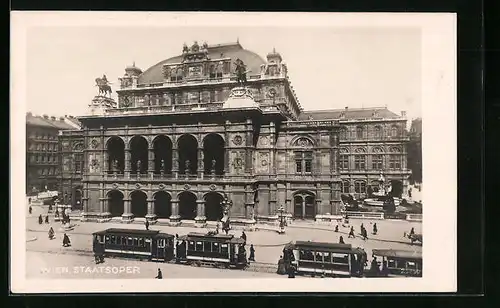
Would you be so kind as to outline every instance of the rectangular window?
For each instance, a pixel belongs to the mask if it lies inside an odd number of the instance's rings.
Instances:
[[[212,248],[212,252],[216,252],[219,253],[220,251],[220,247],[219,243],[215,243],[214,241]]]
[[[297,160],[296,158],[296,172],[298,173],[302,173],[302,161],[301,159]]]
[[[74,169],[76,173],[80,173],[82,172],[83,160],[83,154],[74,154]]]
[[[203,251],[203,242],[196,242],[196,251]]]
[[[381,170],[382,168],[382,162],[383,160],[382,155],[373,155],[372,158],[372,169],[377,170]]]
[[[358,170],[364,170],[365,168],[365,155],[355,155],[355,169]]]
[[[355,192],[358,193],[366,193],[366,186],[365,182],[355,182]]]
[[[350,193],[350,183],[348,182],[343,182],[342,187],[342,192],[345,193]]]
[[[390,157],[390,169],[400,169],[401,167],[401,161],[399,156],[395,155],[394,155]]]
[[[306,173],[308,173],[312,172],[312,156],[313,158],[312,152],[304,152],[305,170]]]
[[[228,245],[226,244],[222,244],[220,245],[221,251],[222,254],[227,254],[228,252]]]
[[[204,242],[204,251],[209,252],[211,252],[211,242]]]
[[[194,251],[195,249],[195,245],[194,241],[189,241],[188,244],[188,250],[190,251]]]
[[[349,169],[349,156],[347,155],[340,155],[340,167],[338,168],[345,170]]]
[[[312,171],[312,163],[313,157],[312,152],[295,152],[294,154],[295,158],[296,170],[297,173],[311,173]]]

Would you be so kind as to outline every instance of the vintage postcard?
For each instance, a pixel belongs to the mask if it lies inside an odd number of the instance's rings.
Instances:
[[[11,87],[11,214],[11,289],[14,293],[147,292],[447,292],[456,291],[456,15],[445,14],[217,13],[45,12],[12,12]]]

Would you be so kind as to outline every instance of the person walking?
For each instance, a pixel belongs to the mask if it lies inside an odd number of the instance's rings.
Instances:
[[[337,224],[335,227],[334,233],[335,232],[339,232],[339,228]]]
[[[47,214],[45,217],[45,223],[48,224],[49,224],[49,217]]]
[[[48,234],[49,240],[53,240],[54,238],[55,233],[52,227],[51,226],[48,232]]]
[[[292,265],[290,265],[288,269],[288,278],[295,278],[295,267]]]
[[[160,268],[158,268],[157,275],[155,278],[156,279],[162,279],[162,272]]]
[[[146,230],[149,230],[149,222],[146,218],[145,225]]]
[[[63,238],[63,247],[67,247],[71,246],[71,243],[69,238],[66,233],[64,233]]]
[[[339,239],[339,244],[345,244],[343,237],[344,236],[340,236]]]
[[[374,222],[373,229],[373,233],[375,236],[378,232],[377,224],[375,223]]]
[[[246,244],[247,237],[244,231],[242,231],[242,233],[241,237],[245,242]]]
[[[32,214],[32,207],[30,204],[29,209],[29,214]]]
[[[251,244],[250,248],[250,252],[249,261],[254,261],[255,263],[255,250],[253,244]]]
[[[352,225],[349,233],[348,238],[355,238],[354,229]]]
[[[41,214],[40,214],[38,219],[39,223],[39,224],[43,224],[43,219]]]
[[[216,234],[219,234],[219,232],[220,224],[219,226],[220,222],[218,220],[216,223]]]

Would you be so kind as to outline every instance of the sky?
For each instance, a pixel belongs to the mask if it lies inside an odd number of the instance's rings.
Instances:
[[[67,115],[79,116],[87,113],[88,105],[98,91],[94,79],[105,74],[112,85],[113,91],[119,87],[118,78],[123,76],[125,67],[135,62],[143,71],[161,61],[180,54],[184,43],[190,45],[195,41],[211,44],[229,43],[239,41],[243,48],[253,51],[263,58],[275,48],[282,56],[288,67],[290,80],[304,110],[344,108],[386,107],[397,114],[405,110],[409,119],[421,117],[421,33],[419,28],[405,27],[368,28],[352,27],[184,27],[83,27],[53,26],[29,28],[27,35],[27,110],[38,115],[60,116]]]

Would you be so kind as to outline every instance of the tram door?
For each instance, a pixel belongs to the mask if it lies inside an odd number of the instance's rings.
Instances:
[[[155,245],[152,246],[156,248],[156,251],[153,251],[153,255],[156,255],[156,258],[161,259],[165,259],[166,255],[165,253],[166,239],[162,238],[157,238],[156,241]]]

